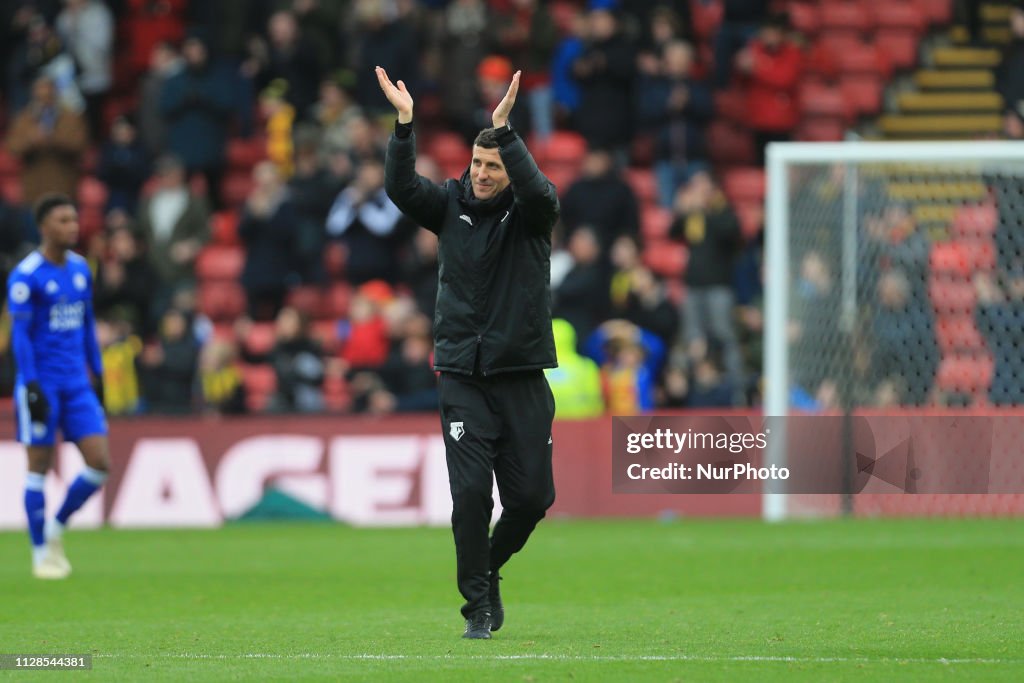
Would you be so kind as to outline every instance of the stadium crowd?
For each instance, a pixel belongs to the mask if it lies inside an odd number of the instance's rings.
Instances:
[[[416,94],[421,173],[438,181],[466,170],[471,139],[484,127],[516,68],[523,69],[523,92],[511,118],[560,191],[562,212],[553,247],[551,279],[560,368],[549,373],[561,417],[633,413],[658,407],[754,406],[761,400],[761,217],[740,216],[723,191],[707,138],[717,93],[738,87],[758,160],[768,142],[793,138],[801,118],[795,91],[806,68],[828,68],[787,24],[783,1],[724,0],[722,21],[712,36],[701,30],[691,2],[485,0],[12,0],[0,10],[4,145],[0,191],[0,246],[4,276],[38,241],[29,206],[53,190],[79,198],[83,250],[94,268],[99,336],[104,352],[107,409],[111,414],[272,411],[384,413],[436,409],[431,331],[437,282],[435,237],[407,221],[383,192],[383,152],[394,114],[377,86],[372,66],[382,65]],[[905,207],[892,202],[865,219],[891,267],[879,279],[870,365],[878,402],[927,403],[938,357],[928,306],[913,288],[927,279],[909,272],[923,256]],[[815,344],[835,325],[832,254],[808,250],[799,262],[798,296],[819,300],[816,319],[804,319],[793,343]],[[680,277],[661,277],[644,256],[647,214],[668,222],[667,238],[686,245],[690,258]],[[827,371],[799,378],[808,405],[835,405]],[[894,387],[888,368],[900,376],[911,349],[920,383]],[[817,178],[814,196],[835,198],[835,178]],[[4,388],[12,384],[11,357],[4,346]]]

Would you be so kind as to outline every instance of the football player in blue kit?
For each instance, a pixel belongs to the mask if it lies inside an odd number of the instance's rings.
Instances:
[[[28,464],[24,501],[33,551],[33,575],[42,579],[64,579],[72,572],[60,539],[69,519],[106,481],[109,464],[107,424],[102,404],[102,364],[92,309],[92,276],[85,258],[71,251],[78,241],[79,227],[77,210],[69,197],[49,194],[39,201],[34,212],[42,238],[41,246],[18,264],[8,278],[7,298],[12,324],[12,347],[16,364],[15,405],[18,440],[27,446]],[[63,504],[53,519],[45,519],[44,481],[56,451],[56,434],[59,428],[65,440],[74,442],[84,457],[85,467],[70,484]]]

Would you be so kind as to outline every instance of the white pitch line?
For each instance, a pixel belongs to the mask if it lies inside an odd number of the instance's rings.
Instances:
[[[410,661],[445,661],[462,660],[497,661],[630,662],[731,662],[795,663],[924,664],[958,665],[971,664],[1019,665],[1024,664],[1024,659],[966,658],[927,658],[817,657],[752,655],[734,656],[691,655],[585,655],[550,654],[438,655],[368,654],[316,653],[248,653],[226,654],[191,653],[157,653],[147,654],[125,653],[93,654],[93,658],[118,659],[244,660],[248,659],[291,660]]]

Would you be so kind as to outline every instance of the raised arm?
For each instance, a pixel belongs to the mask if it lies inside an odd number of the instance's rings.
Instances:
[[[516,71],[507,93],[492,114],[492,123],[496,129],[500,155],[509,177],[516,205],[525,218],[525,224],[531,233],[549,236],[558,217],[560,208],[556,190],[551,182],[540,170],[524,142],[515,131],[507,126],[508,117],[515,102],[519,86],[521,71]]]
[[[386,97],[396,109],[398,117],[394,134],[390,137],[385,163],[385,190],[392,202],[405,214],[421,226],[437,234],[442,230],[447,203],[447,192],[442,188],[416,172],[415,167],[416,156],[415,139],[412,128],[413,100],[403,81],[399,80],[396,85],[391,82],[384,69],[378,66],[376,72],[380,86]]]

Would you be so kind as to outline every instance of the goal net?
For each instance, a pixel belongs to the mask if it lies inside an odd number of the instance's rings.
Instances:
[[[812,413],[918,415],[937,410],[961,411],[966,415],[989,415],[1018,408],[1024,416],[1024,143],[988,142],[875,143],[870,142],[772,144],[768,151],[766,228],[765,415],[778,416]],[[1024,514],[1024,495],[885,495],[863,496],[774,494],[765,496],[764,513],[767,519],[835,514],[851,503],[855,514]],[[772,463],[785,461],[785,438],[772,443],[766,456]]]

